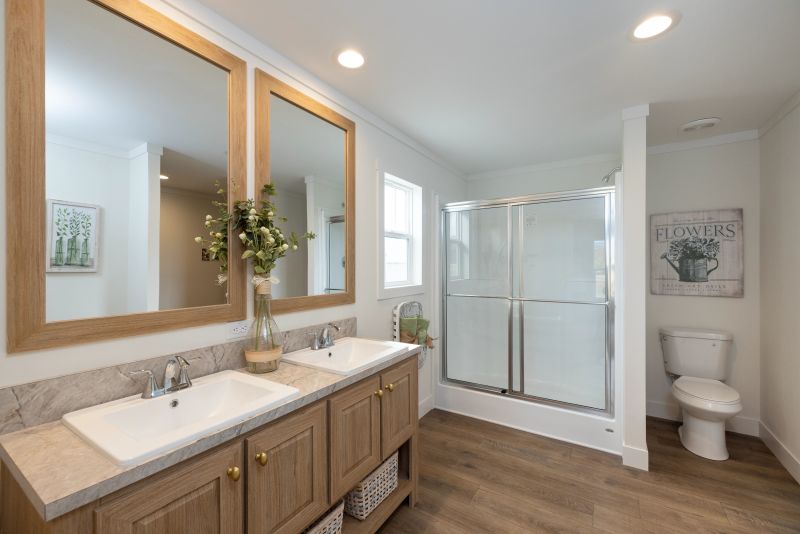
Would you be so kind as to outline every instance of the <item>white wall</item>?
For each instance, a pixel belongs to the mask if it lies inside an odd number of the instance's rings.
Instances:
[[[800,376],[800,352],[797,335],[800,330],[800,314],[797,309],[800,298],[800,239],[797,232],[800,227],[800,122],[800,93],[789,104],[796,106],[783,119],[762,135],[761,142],[761,291],[761,401],[762,437],[795,478],[800,481]]]
[[[254,183],[253,69],[257,67],[306,93],[356,122],[356,304],[278,316],[280,328],[289,329],[350,316],[358,316],[358,333],[362,336],[385,338],[391,337],[391,309],[400,299],[377,301],[376,256],[377,180],[375,170],[376,160],[390,159],[399,171],[428,190],[434,189],[440,193],[443,201],[464,200],[465,187],[462,177],[426,149],[275,52],[201,5],[189,0],[174,0],[170,3],[183,9],[185,13],[160,1],[152,0],[147,3],[213,42],[217,43],[248,62],[248,194],[253,195]],[[221,343],[228,341],[228,325],[218,324],[48,350],[9,355],[0,349],[0,387]],[[420,395],[424,400],[431,395],[430,381],[421,382]],[[434,258],[427,257],[424,270],[431,271],[435,265]],[[432,301],[429,292],[420,297],[428,309]],[[6,251],[6,234],[0,234],[0,247]],[[0,284],[0,301],[5,302],[5,284]],[[0,151],[0,169],[4,169],[5,151]],[[4,337],[6,321],[3,315],[0,325]],[[0,201],[0,209],[5,210],[5,203]],[[0,277],[5,278],[5,264]],[[424,369],[423,376],[432,376]]]
[[[540,193],[573,190],[613,185],[613,178],[610,184],[601,183],[601,179],[609,172],[620,164],[620,156],[611,154],[586,157],[512,169],[471,175],[467,176],[467,197],[472,200],[478,200],[528,195]]]
[[[724,330],[733,333],[732,366],[728,383],[740,393],[744,411],[729,422],[729,430],[754,435],[758,435],[759,404],[759,356],[760,350],[759,317],[759,211],[759,141],[755,138],[739,142],[659,153],[659,147],[651,147],[648,162],[647,214],[726,208],[743,208],[744,224],[744,268],[745,286],[743,298],[651,295],[648,289],[647,304],[647,395],[649,415],[679,420],[680,412],[671,394],[671,381],[665,372],[658,334],[659,326],[683,326]]]
[[[314,247],[320,238],[310,241],[300,238],[297,251],[289,250],[284,258],[278,262],[273,274],[279,279],[280,283],[272,285],[272,294],[273,298],[308,295],[308,278],[306,274],[308,269],[308,252],[310,247]],[[311,229],[307,229],[306,204],[306,199],[305,195],[286,190],[278,189],[275,201],[280,210],[279,215],[287,217],[288,221],[278,223],[287,238],[294,232],[300,236]]]
[[[101,147],[80,144],[70,140],[62,139],[54,140],[50,136],[46,145],[46,195],[49,199],[101,205],[99,215],[98,270],[94,273],[48,273],[45,278],[47,299],[46,316],[50,321],[128,313],[126,280],[128,271],[128,191],[130,160],[113,154]]]
[[[161,186],[160,194],[159,273],[159,310],[171,309],[227,303],[226,286],[217,284],[217,278],[219,265],[217,261],[202,261],[202,246],[193,241],[196,236],[202,236],[207,240],[208,230],[204,224],[206,214],[215,213],[216,208],[211,204],[220,197]]]

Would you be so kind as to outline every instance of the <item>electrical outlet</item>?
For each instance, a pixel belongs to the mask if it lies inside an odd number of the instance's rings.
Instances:
[[[249,328],[249,321],[243,321],[233,322],[228,324],[228,339],[237,339],[242,338],[246,336]]]

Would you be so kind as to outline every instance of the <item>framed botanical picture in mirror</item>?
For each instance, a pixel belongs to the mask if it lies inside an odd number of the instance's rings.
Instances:
[[[97,272],[98,268],[98,254],[100,211],[100,206],[91,204],[61,201],[49,199],[47,203],[48,231],[46,264],[48,273]]]

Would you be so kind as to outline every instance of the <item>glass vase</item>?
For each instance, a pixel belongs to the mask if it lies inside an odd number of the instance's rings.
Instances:
[[[271,282],[262,282],[256,287],[255,308],[254,320],[249,329],[245,345],[245,358],[247,362],[247,367],[249,372],[258,374],[270,372],[277,370],[281,357],[282,351],[283,337],[271,313]]]

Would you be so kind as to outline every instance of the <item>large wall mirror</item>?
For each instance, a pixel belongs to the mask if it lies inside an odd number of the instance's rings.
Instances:
[[[256,174],[258,191],[266,182],[275,185],[276,195],[273,200],[281,214],[289,218],[282,230],[302,234],[308,231],[316,235],[315,239],[303,243],[297,252],[286,256],[273,272],[280,282],[272,286],[273,308],[278,313],[355,302],[354,236],[355,232],[354,160],[355,126],[353,122],[264,72],[256,70]]]
[[[172,328],[244,318],[244,277],[241,262],[234,261],[225,276],[218,277],[220,261],[194,237],[209,237],[204,218],[245,194],[245,98],[246,68],[243,61],[135,0],[7,0],[7,102],[9,266],[8,279],[9,351],[33,349]]]

